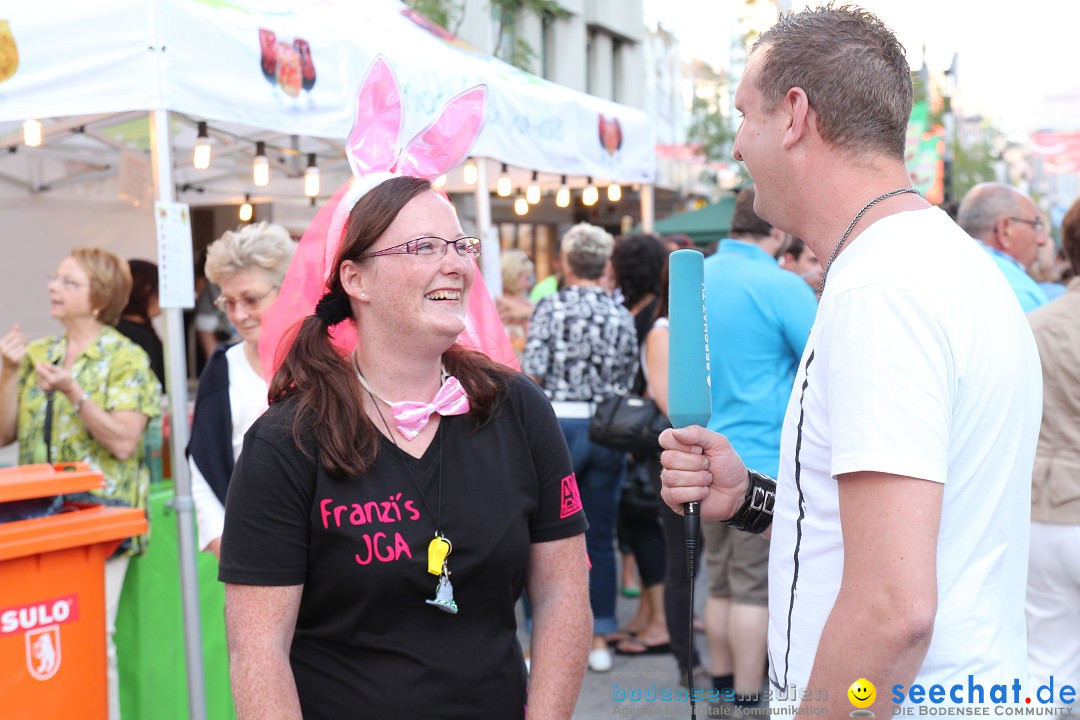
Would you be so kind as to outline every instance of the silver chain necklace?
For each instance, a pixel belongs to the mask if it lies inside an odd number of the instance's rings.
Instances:
[[[854,217],[838,242],[824,270],[821,282],[820,293],[823,294],[828,274],[833,264],[847,239],[855,226],[864,214],[871,208],[880,202],[891,197],[902,194],[910,193],[919,194],[918,189],[910,188],[901,188],[890,191],[878,196],[868,202]]]

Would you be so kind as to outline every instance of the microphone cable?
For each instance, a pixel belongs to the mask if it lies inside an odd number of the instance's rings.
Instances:
[[[695,586],[700,528],[700,502],[690,502],[684,504],[685,553],[687,570],[689,578],[689,590],[687,664],[687,683],[692,720],[697,718],[693,684],[694,668],[694,625],[693,621],[695,604]]]

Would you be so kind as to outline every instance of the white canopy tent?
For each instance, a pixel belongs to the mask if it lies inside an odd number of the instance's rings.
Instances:
[[[465,47],[438,28],[431,28],[397,0],[256,2],[251,0],[114,0],[92,4],[56,0],[43,9],[30,5],[5,11],[10,35],[0,34],[0,55],[18,62],[0,61],[0,150],[16,150],[0,156],[0,198],[55,191],[149,205],[151,170],[142,149],[148,141],[146,110],[170,110],[168,141],[176,160],[171,173],[177,200],[195,205],[241,203],[248,194],[254,202],[303,202],[302,178],[308,155],[314,154],[322,176],[323,199],[349,177],[342,146],[353,119],[355,89],[374,55],[385,54],[399,78],[406,107],[402,137],[409,137],[428,123],[439,104],[465,87],[483,81],[490,89],[486,127],[474,147],[481,171],[478,185],[464,183],[460,168],[448,174],[449,191],[477,191],[477,233],[486,238],[490,214],[488,199],[503,163],[519,188],[537,171],[542,187],[583,187],[588,180],[642,185],[644,225],[652,225],[651,186],[656,171],[653,123],[644,112],[558,86]],[[197,171],[190,163],[199,120],[206,121],[214,150],[211,168]],[[250,170],[257,140],[266,143],[273,171],[270,186],[254,188]],[[30,151],[23,145],[22,120],[44,118],[45,145]],[[484,254],[484,275],[494,293],[500,288],[497,251]]]
[[[474,148],[480,171],[475,187],[464,183],[459,170],[448,174],[448,190],[477,190],[477,232],[487,237],[491,216],[487,198],[503,163],[523,182],[539,171],[542,186],[584,186],[586,179],[643,185],[645,227],[652,223],[650,184],[655,176],[654,131],[644,112],[565,89],[473,51],[425,24],[397,0],[281,0],[104,0],[94,3],[54,0],[46,4],[25,3],[5,8],[0,21],[0,225],[5,229],[5,282],[0,285],[0,332],[4,332],[35,304],[44,276],[73,245],[95,244],[127,256],[156,257],[151,205],[154,200],[209,204],[239,203],[250,193],[253,202],[303,201],[302,177],[308,154],[314,154],[321,171],[323,200],[350,176],[342,146],[353,120],[355,90],[375,54],[386,55],[398,78],[405,101],[403,140],[426,125],[444,100],[472,84],[486,83],[490,89],[487,123]],[[186,464],[174,461],[186,627],[190,706],[193,718],[205,717],[189,485]],[[166,339],[171,417],[187,417],[181,308],[166,309]],[[197,171],[190,165],[197,121],[207,121],[214,150],[211,168]],[[255,189],[250,182],[255,141],[266,142],[273,170],[270,186]],[[41,118],[45,142],[35,149],[23,145],[22,122]],[[172,433],[172,457],[182,458],[188,435],[185,423],[176,423]],[[498,292],[498,253],[485,253],[483,273]],[[42,319],[22,325],[32,336],[55,330]]]

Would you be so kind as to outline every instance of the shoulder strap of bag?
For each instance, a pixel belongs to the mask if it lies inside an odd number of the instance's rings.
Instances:
[[[47,394],[45,410],[44,425],[44,440],[46,452],[46,461],[52,465],[51,452],[52,430],[54,393],[51,392]]]

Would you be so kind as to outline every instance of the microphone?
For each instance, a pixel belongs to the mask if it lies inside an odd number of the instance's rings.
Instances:
[[[691,425],[707,425],[711,415],[711,393],[705,301],[703,254],[694,249],[680,249],[669,255],[669,314],[668,415],[673,427],[679,428]],[[688,570],[693,578],[696,564],[696,550],[699,532],[699,502],[684,503]]]
[[[669,343],[668,416],[674,428],[696,424],[704,426],[708,423],[712,411],[704,280],[704,254],[694,249],[679,249],[669,255]]]
[[[706,426],[711,416],[711,390],[705,298],[703,254],[695,249],[681,249],[669,254],[669,343],[668,366],[668,416],[673,427],[680,428],[692,425]],[[700,528],[699,502],[684,503],[685,548],[687,568],[690,580],[690,618],[693,612],[693,592]],[[691,622],[687,682],[691,692],[691,712],[694,717],[692,662],[693,631]]]

